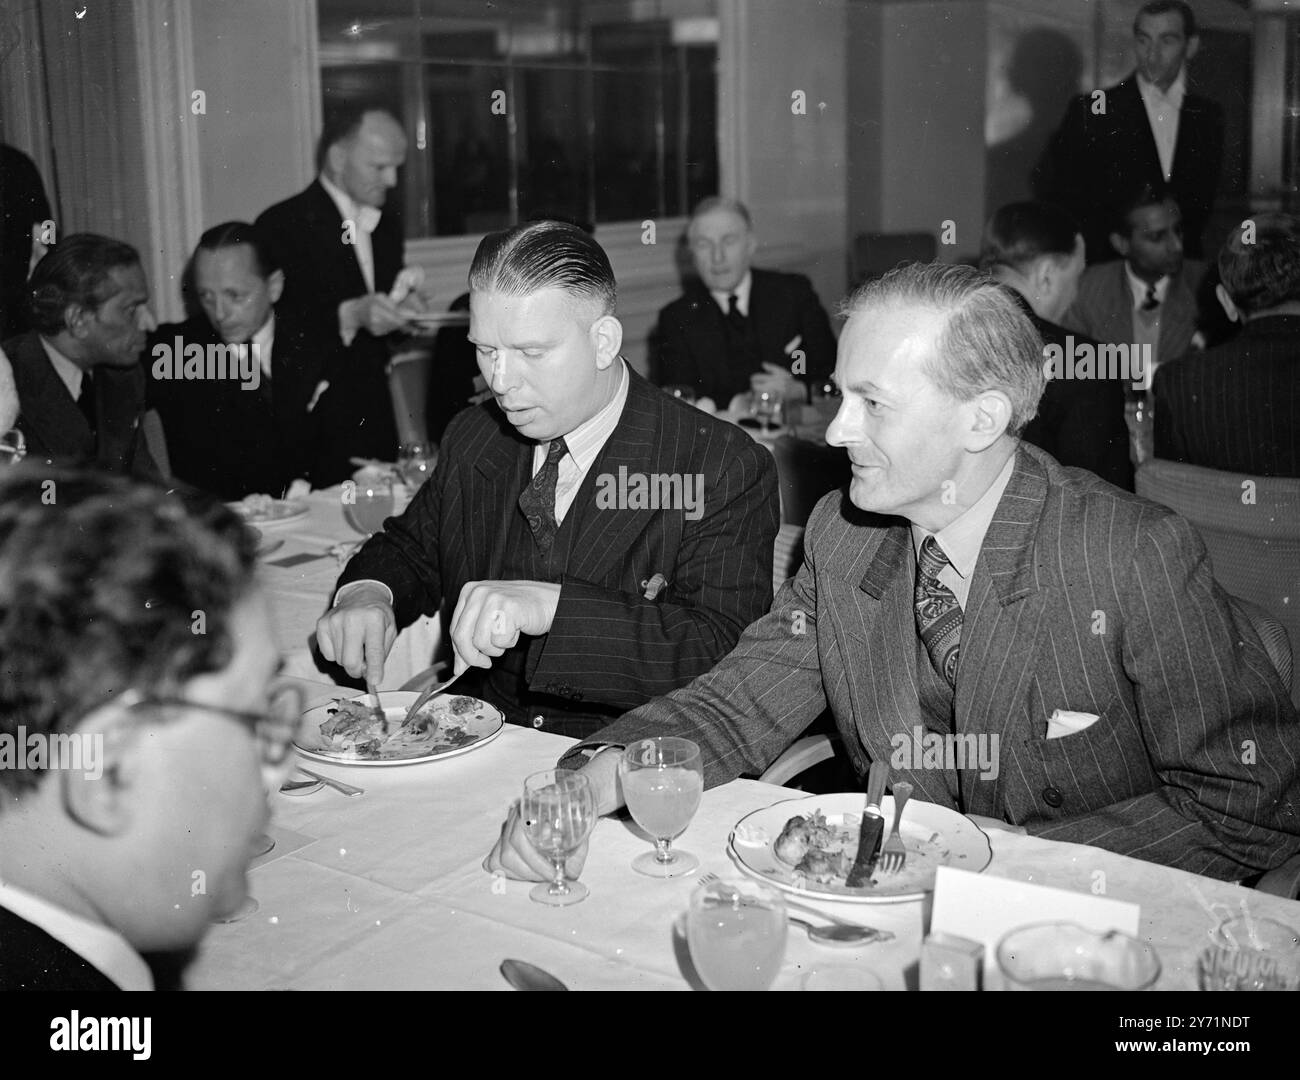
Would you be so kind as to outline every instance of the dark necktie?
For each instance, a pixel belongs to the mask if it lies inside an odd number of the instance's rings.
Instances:
[[[747,327],[747,317],[739,310],[737,294],[731,293],[728,298],[728,305],[727,320],[730,327],[734,330],[743,335]]]
[[[96,434],[97,428],[97,416],[95,386],[93,376],[88,371],[83,373],[80,395],[77,400],[77,405],[85,418],[92,434]]]
[[[1141,306],[1141,311],[1148,312],[1154,310],[1159,306],[1159,302],[1155,284],[1149,283],[1147,287],[1147,292],[1144,301]]]
[[[541,468],[522,492],[518,501],[538,545],[544,551],[549,551],[559,526],[556,517],[556,491],[560,460],[567,451],[565,440],[561,437],[551,441],[548,447],[546,458]]]
[[[953,592],[938,580],[938,576],[943,567],[949,565],[949,560],[932,535],[928,536],[922,544],[918,557],[918,569],[914,597],[914,603],[918,632],[936,671],[944,677],[950,686],[954,687],[960,646],[962,610]]]

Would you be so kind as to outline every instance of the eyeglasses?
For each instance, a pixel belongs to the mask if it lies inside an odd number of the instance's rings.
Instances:
[[[267,708],[263,713],[237,710],[180,697],[158,696],[138,697],[125,703],[129,709],[160,708],[187,709],[201,711],[236,722],[255,735],[259,742],[263,774],[271,791],[277,788],[285,772],[293,742],[302,720],[304,696],[301,687],[291,683],[278,683],[269,690]]]
[[[20,430],[14,429],[0,437],[0,465],[4,464],[17,465],[26,455],[27,451],[23,434]]]

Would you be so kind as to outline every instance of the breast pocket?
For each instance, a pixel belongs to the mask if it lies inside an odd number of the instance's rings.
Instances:
[[[1097,721],[1082,731],[1054,739],[1040,735],[1013,742],[1009,748],[1011,770],[1003,794],[1004,805],[1012,822],[1067,818],[1094,811],[1154,789],[1158,783],[1135,722],[1119,709],[1102,713]]]

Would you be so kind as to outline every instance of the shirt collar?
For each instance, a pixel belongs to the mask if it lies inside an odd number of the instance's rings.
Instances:
[[[153,977],[146,963],[121,935],[105,926],[87,920],[26,891],[0,881],[0,906],[37,927],[69,948],[126,991],[152,991],[154,987]]]
[[[986,534],[1013,471],[1016,454],[1013,452],[991,485],[975,503],[937,533],[933,534],[915,523],[911,527],[914,548],[918,555],[922,543],[927,536],[933,535],[954,569],[961,578],[968,579],[975,567]]]
[[[43,335],[39,335],[47,356],[60,379],[68,390],[74,401],[79,401],[84,379],[84,370],[74,362],[66,357],[53,346]]]
[[[1181,109],[1186,91],[1186,65],[1184,64],[1173,82],[1167,91],[1161,91],[1156,84],[1147,80],[1141,73],[1137,73],[1137,80],[1140,93],[1144,101],[1155,102],[1167,102],[1175,109]]]
[[[609,403],[591,418],[564,436],[568,454],[583,475],[590,468],[596,457],[615,429],[621,417],[630,387],[630,380],[625,362],[620,358],[621,379],[618,388]],[[534,467],[544,460],[550,442],[536,446],[534,453]]]
[[[335,204],[344,220],[355,222],[358,228],[368,234],[372,233],[377,226],[382,216],[382,211],[376,207],[358,205],[348,194],[336,185],[322,172],[317,179]]]
[[[742,315],[748,317],[750,308],[750,297],[752,286],[752,270],[747,270],[744,276],[733,291],[709,291],[725,315],[729,313],[729,299],[732,294],[736,295],[738,308]]]
[[[1135,308],[1140,307],[1146,302],[1148,283],[1134,274],[1129,263],[1125,259],[1124,267],[1132,294]],[[1170,275],[1166,275],[1155,282],[1155,295],[1158,303],[1163,303],[1168,291],[1171,280]]]

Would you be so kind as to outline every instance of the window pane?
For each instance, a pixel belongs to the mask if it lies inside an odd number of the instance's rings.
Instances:
[[[518,102],[519,190],[519,212],[521,221],[536,216],[561,216],[585,223],[590,220],[589,197],[585,70],[535,69],[519,70],[516,83],[520,90]]]
[[[504,66],[432,64],[425,66],[429,143],[432,157],[433,235],[460,235],[497,229],[511,225],[510,188],[510,140],[507,116],[493,112],[493,94],[507,91],[509,76]]]

